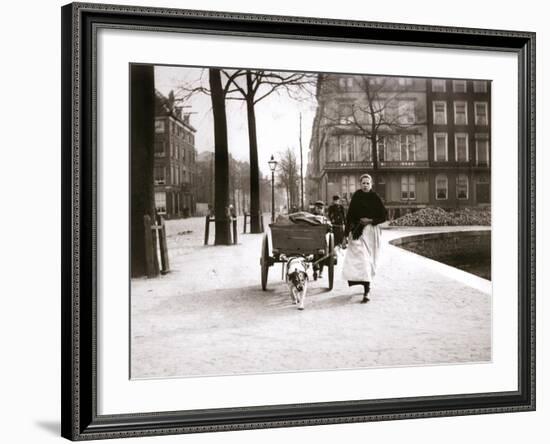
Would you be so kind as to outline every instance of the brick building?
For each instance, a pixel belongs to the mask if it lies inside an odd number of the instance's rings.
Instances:
[[[155,204],[158,212],[168,218],[187,217],[195,213],[194,183],[196,179],[195,162],[196,157],[195,140],[196,129],[189,123],[189,115],[182,114],[182,108],[173,106],[168,99],[156,90],[155,105],[155,136],[154,140],[155,158],[154,174],[155,196]]]
[[[444,207],[451,207],[490,204],[490,188],[491,104],[490,81],[481,81],[442,79],[428,79],[427,98],[430,125],[428,139],[430,158],[431,175],[432,203]]]
[[[349,201],[355,190],[359,188],[359,176],[367,171],[373,178],[375,191],[383,198],[392,218],[407,212],[428,206],[452,207],[490,203],[490,83],[478,81],[446,80],[441,81],[422,78],[320,74],[317,87],[318,108],[314,120],[308,158],[307,195],[310,202],[320,199],[328,202],[335,193]]]

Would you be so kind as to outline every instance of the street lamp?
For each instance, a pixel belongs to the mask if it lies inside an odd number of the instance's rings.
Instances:
[[[277,161],[275,160],[273,155],[271,155],[271,159],[268,162],[269,167],[272,173],[272,223],[276,222],[275,221],[275,217],[274,198],[274,173],[277,165]]]

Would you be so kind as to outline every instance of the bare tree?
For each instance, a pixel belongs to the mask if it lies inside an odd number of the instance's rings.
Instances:
[[[238,214],[242,214],[245,210],[246,204],[249,200],[249,179],[250,167],[248,162],[240,161],[235,159],[230,155],[230,161],[229,165],[230,171],[230,196],[232,196],[232,201]]]
[[[221,69],[211,68],[208,71],[208,87],[203,77],[207,70],[201,70],[201,77],[189,85],[182,85],[178,91],[178,98],[174,95],[169,95],[168,101],[173,107],[176,102],[187,102],[196,94],[206,94],[211,97],[214,126],[215,145],[214,168],[214,196],[215,222],[215,245],[227,245],[231,243],[230,230],[230,222],[228,216],[229,194],[229,160],[225,103],[229,90],[231,76],[225,76],[228,80],[222,85]]]
[[[246,101],[249,140],[250,176],[250,195],[251,233],[258,233],[262,231],[260,221],[260,175],[258,161],[258,147],[256,125],[255,105],[259,102],[275,92],[283,90],[293,99],[300,100],[300,93],[311,94],[310,88],[315,82],[315,76],[305,73],[279,72],[259,70],[240,70],[232,71],[224,70],[223,72],[227,79],[227,85],[231,84],[233,88],[229,92],[239,92],[229,97],[231,99],[242,100]]]
[[[220,70],[212,68],[209,71],[209,79],[214,120],[215,152],[216,163],[215,168],[215,245],[227,245],[231,244],[230,223],[227,212],[229,201],[229,164],[227,134],[227,125],[225,107],[225,95],[222,87]]]
[[[226,100],[240,100],[246,102],[249,140],[250,180],[250,221],[251,233],[258,233],[262,231],[260,220],[261,213],[260,200],[260,171],[258,161],[258,148],[256,122],[255,106],[261,101],[272,94],[283,91],[291,98],[295,100],[303,100],[312,96],[312,89],[317,80],[317,76],[309,73],[285,72],[246,69],[238,70],[231,70],[225,69],[220,71],[224,80],[222,87],[223,94]],[[212,95],[212,90],[205,85],[201,78],[198,84],[182,86],[179,91],[181,96],[180,100],[187,100],[196,93],[201,93]],[[218,158],[216,158],[216,169],[218,166]]]
[[[298,206],[299,186],[300,176],[295,153],[291,148],[287,148],[283,153],[279,153],[279,160],[277,165],[278,179],[279,185],[284,188],[287,196],[287,207],[290,209]]]
[[[369,151],[374,170],[378,170],[379,158],[378,146],[383,137],[389,134],[396,134],[421,124],[415,116],[414,103],[403,99],[403,91],[388,83],[396,80],[387,77],[375,76],[354,76],[339,78],[335,77],[326,81],[328,89],[340,89],[345,91],[348,86],[345,82],[349,79],[353,79],[354,97],[340,104],[338,109],[328,109],[323,102],[318,107],[319,119],[324,119],[325,125],[323,126],[326,131],[321,133],[321,125],[318,125],[316,137],[320,144],[324,143],[326,138],[337,128],[347,127],[352,133],[363,135],[370,143]],[[339,83],[344,80],[343,84]]]
[[[150,223],[154,223],[155,217],[154,184],[154,72],[153,66],[145,65],[132,65],[130,72],[131,103],[130,112],[131,182],[131,273],[132,277],[146,276],[153,277],[159,273],[159,267],[155,249],[155,238],[151,235],[150,226],[145,226],[145,216],[149,217]]]

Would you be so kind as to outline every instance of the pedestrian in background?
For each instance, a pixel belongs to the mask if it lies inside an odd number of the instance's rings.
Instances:
[[[340,196],[334,195],[332,204],[328,208],[328,217],[332,225],[332,229],[334,236],[335,246],[342,246],[344,241],[344,230],[346,217],[345,210],[343,206],[340,202]]]
[[[375,276],[378,257],[380,249],[380,242],[381,232],[379,224],[386,220],[386,210],[382,201],[378,194],[372,190],[372,177],[368,174],[363,174],[360,178],[361,188],[353,194],[346,217],[345,234],[348,238],[348,245],[343,265],[343,278],[348,281],[348,286],[363,285],[364,291],[361,303],[365,303],[369,301],[370,284]]]
[[[322,224],[327,225],[327,231],[329,228],[329,220],[326,218],[324,209],[325,203],[320,200],[315,202],[313,213],[318,221]],[[322,278],[323,274],[324,262],[321,262],[314,266],[314,278],[316,279],[317,277]]]
[[[316,201],[313,209],[313,213],[318,219],[321,223],[327,223],[328,221],[325,215],[325,211],[324,208],[325,204],[323,201],[319,200],[317,201]]]

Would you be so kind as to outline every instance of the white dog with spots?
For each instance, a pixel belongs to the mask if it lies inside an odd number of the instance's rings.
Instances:
[[[287,264],[287,269],[286,280],[293,302],[297,305],[299,310],[303,310],[307,293],[308,281],[309,280],[307,271],[308,269],[308,264],[304,257],[296,256],[288,259]]]

